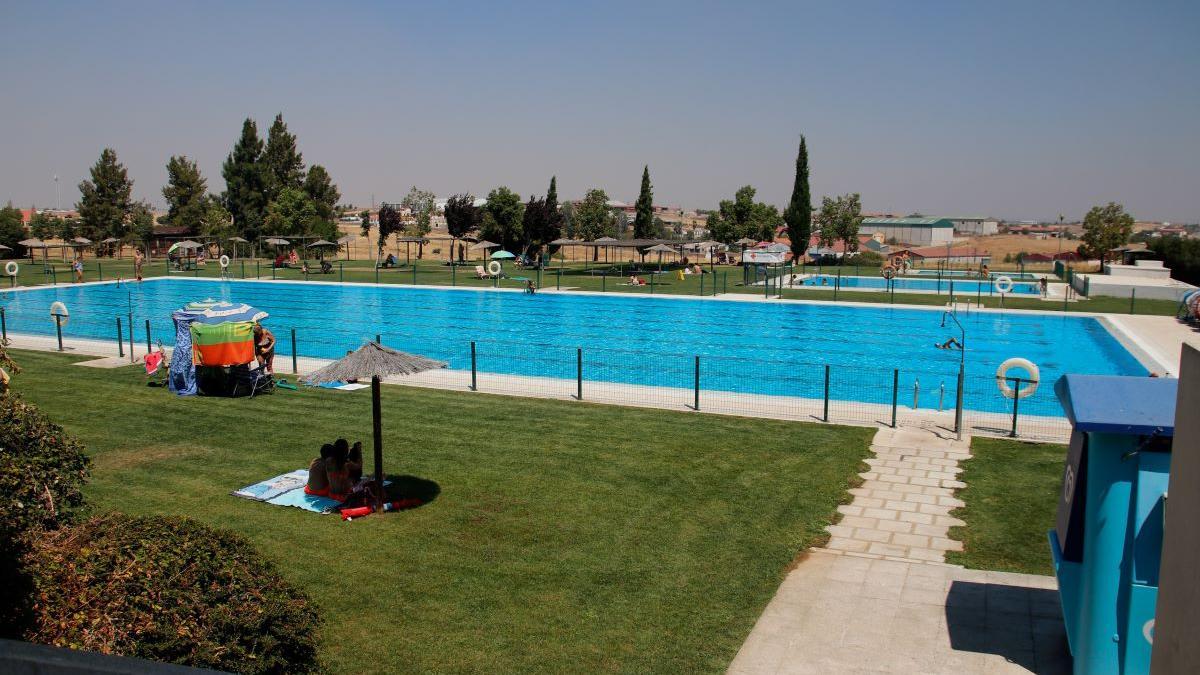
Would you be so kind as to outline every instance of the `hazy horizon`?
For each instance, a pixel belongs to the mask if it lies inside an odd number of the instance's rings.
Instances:
[[[814,197],[860,191],[865,210],[1034,220],[1079,219],[1091,205],[1118,200],[1140,220],[1200,222],[1200,132],[1193,117],[1200,101],[1200,4],[1168,2],[1146,7],[1116,3],[1070,4],[865,3],[846,5],[613,3],[597,7],[532,3],[402,7],[376,3],[189,6],[132,2],[108,5],[7,3],[0,13],[7,29],[0,82],[11,99],[4,112],[0,204],[55,206],[54,174],[59,175],[62,208],[78,200],[77,186],[104,147],[113,147],[135,181],[134,196],[160,206],[167,157],[178,153],[197,159],[213,193],[224,189],[219,168],[249,116],[264,134],[276,112],[282,112],[307,162],[326,166],[347,202],[398,201],[414,183],[441,196],[467,191],[480,197],[504,184],[523,195],[544,193],[551,175],[557,175],[560,198],[579,198],[589,187],[603,187],[614,200],[634,201],[644,163],[649,165],[657,204],[711,209],[742,185],[754,185],[760,199],[782,206],[789,199],[799,134],[807,135]]]

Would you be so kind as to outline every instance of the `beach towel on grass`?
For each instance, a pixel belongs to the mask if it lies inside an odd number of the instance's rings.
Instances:
[[[297,489],[302,491],[308,480],[308,469],[300,469],[236,490],[232,495],[260,501],[268,501],[284,493]]]

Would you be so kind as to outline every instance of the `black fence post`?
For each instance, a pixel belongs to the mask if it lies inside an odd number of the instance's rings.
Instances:
[[[960,362],[960,368],[958,373],[956,393],[955,430],[958,440],[961,440],[962,430],[962,423],[964,404],[963,400],[965,376],[964,367]]]
[[[723,272],[722,285],[722,293],[728,293],[727,289],[728,271]]]
[[[0,339],[3,343],[7,344],[7,334],[5,310],[3,307],[0,307]]]
[[[124,349],[123,340],[124,338],[121,317],[117,316],[116,319],[116,332],[118,345],[119,357],[124,357]]]
[[[59,353],[64,351],[62,333],[61,316],[57,315],[54,316],[55,320],[57,337],[58,348]]]
[[[292,374],[298,374],[297,353],[297,345],[296,328],[291,328],[291,344]]]
[[[561,267],[557,269],[556,286],[556,290],[561,290],[561,283],[562,269]]]
[[[694,358],[694,410],[699,411],[700,409],[700,358],[698,354]]]
[[[103,278],[102,264],[98,259],[97,266],[98,280],[102,282]]]
[[[456,286],[456,271],[457,267],[452,260],[451,262],[452,280],[452,286]]]
[[[1020,377],[1015,377],[1013,378],[1009,378],[1015,381],[1015,386],[1013,390],[1013,402],[1012,425],[1009,437],[1016,437],[1017,435],[1018,412],[1020,396],[1021,386],[1022,381]]]
[[[414,263],[411,268],[412,276],[412,285],[417,285],[417,267]]]
[[[704,295],[704,276],[702,273],[700,276],[699,293],[699,295],[702,296]]]
[[[470,389],[473,391],[477,391],[477,362],[476,345],[475,341],[470,341],[471,367],[471,384]]]
[[[376,334],[375,337],[375,342],[380,345],[382,346],[381,335],[382,334]]]
[[[828,423],[829,419],[830,380],[830,365],[826,363],[824,371],[824,398],[823,421]]]
[[[134,350],[134,338],[133,317],[132,311],[128,315],[129,343],[129,352],[131,363],[133,362],[135,357]]]
[[[245,269],[245,261],[244,259],[239,261],[240,264],[241,278],[244,279],[246,278]]]
[[[897,426],[898,390],[899,376],[899,370],[894,368],[893,377],[893,390],[892,403],[891,426],[894,430]]]
[[[1135,306],[1136,288],[1132,288],[1130,296],[1130,309],[1129,314],[1135,314]]]
[[[255,261],[256,279],[261,278],[261,271],[260,267],[262,262],[256,259]]]
[[[582,349],[577,347],[577,391],[576,396],[577,400],[583,400],[582,393],[582,376],[583,368]]]
[[[152,350],[151,325],[149,318],[145,319],[146,346],[147,344],[147,354],[151,354]]]

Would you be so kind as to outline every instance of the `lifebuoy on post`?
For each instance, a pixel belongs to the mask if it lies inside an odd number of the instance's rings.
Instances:
[[[891,267],[885,267],[881,269],[881,275],[887,280],[891,280],[895,275],[895,270]]]
[[[998,368],[995,376],[1000,393],[1007,398],[1027,398],[1036,392],[1040,379],[1040,371],[1034,363],[1024,358],[1015,357],[1005,360]],[[1029,374],[1028,386],[1021,387],[1018,391],[1009,386],[1007,372],[1013,368],[1020,368],[1026,370]]]
[[[1200,318],[1200,291],[1194,291],[1189,299],[1186,300],[1187,306],[1193,318]]]
[[[50,307],[50,316],[56,319],[60,324],[65,326],[68,322],[69,318],[69,312],[65,304],[60,301],[54,301]]]
[[[5,272],[7,276],[13,277],[17,276],[19,270],[19,266],[16,261],[8,261],[5,266]]]
[[[1000,276],[995,279],[994,283],[996,291],[1005,294],[1012,292],[1014,285],[1013,280],[1007,276]]]
[[[501,263],[497,260],[492,260],[494,261],[489,262],[487,269],[488,273],[492,276],[500,276],[503,270]]]
[[[227,268],[230,262],[228,255],[222,254],[219,259],[219,263],[222,268]]]

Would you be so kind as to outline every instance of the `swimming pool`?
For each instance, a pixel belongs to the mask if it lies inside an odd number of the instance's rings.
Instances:
[[[137,284],[95,284],[0,292],[10,332],[54,335],[48,313],[51,302],[62,300],[72,312],[67,335],[114,340],[116,318],[133,313],[139,344],[143,341],[144,320],[150,319],[155,338],[171,344],[174,333],[169,313],[187,302],[208,297],[250,303],[272,314],[266,323],[278,335],[281,354],[290,354],[290,329],[297,329],[299,355],[336,359],[378,333],[388,346],[448,361],[454,369],[470,368],[470,341],[478,342],[479,371],[575,379],[576,348],[583,349],[586,380],[691,388],[695,355],[702,357],[704,390],[821,398],[824,365],[830,364],[838,384],[831,396],[843,400],[890,404],[894,369],[898,369],[905,402],[911,401],[912,384],[919,379],[921,406],[934,407],[939,383],[953,391],[960,353],[934,348],[959,331],[940,327],[940,310],[850,306],[827,303],[761,302],[590,294],[526,294],[512,292],[324,283],[153,279]],[[1020,402],[1025,413],[1061,416],[1050,385],[1065,373],[1144,375],[1148,372],[1099,322],[1091,317],[1025,313],[976,312],[958,315],[966,330],[968,383],[964,400],[968,409],[1003,412],[1012,404],[998,395],[992,376],[1000,362],[1015,356],[1028,358],[1040,366],[1043,385],[1036,398]]]
[[[850,288],[886,291],[888,287],[888,280],[882,277],[862,276],[841,276],[823,274],[809,276],[801,282],[797,282],[797,286],[833,288],[836,282],[840,288]],[[951,289],[951,280],[897,277],[893,280],[896,291],[924,291],[948,293]],[[963,279],[954,279],[952,288],[956,294],[973,294],[980,293],[990,295],[999,293],[995,288],[995,280],[986,281]],[[1014,282],[1011,294],[1018,295],[1040,295],[1039,283]]]
[[[979,276],[978,272],[972,271],[958,270],[915,269],[911,269],[903,274],[907,276],[934,277],[948,278],[953,277],[957,279],[967,277],[975,278]],[[1014,280],[1036,280],[1041,277],[1038,274],[1026,272],[989,272],[989,277],[993,280],[1002,276],[1007,276]]]

